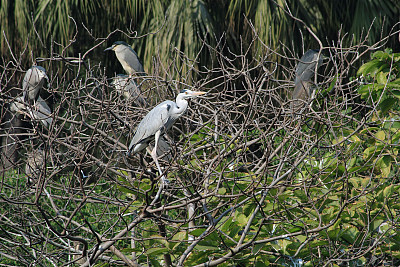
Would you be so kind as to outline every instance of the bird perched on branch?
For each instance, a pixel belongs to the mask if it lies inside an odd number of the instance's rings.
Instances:
[[[141,91],[139,85],[131,78],[128,75],[120,74],[113,78],[113,79],[112,83],[111,83],[119,94],[123,96],[126,100],[133,100],[133,102],[139,106],[144,107],[147,105],[147,101],[141,96]]]
[[[38,97],[41,89],[43,88],[45,80],[48,80],[48,77],[44,68],[40,66],[32,66],[26,73],[24,77],[22,85],[23,91],[23,98],[25,102],[36,100]]]
[[[295,87],[292,96],[292,100],[299,100],[291,102],[291,107],[297,109],[301,108],[303,106],[304,102],[311,98],[315,90],[312,81],[313,76],[315,75],[317,70],[321,65],[323,61],[323,55],[320,55],[319,50],[308,50],[301,58],[296,68]]]
[[[52,122],[51,112],[52,113],[50,108],[45,101],[45,100],[40,97],[40,92],[44,85],[45,80],[48,79],[46,72],[44,68],[40,66],[32,66],[26,73],[24,77],[22,86],[23,90],[23,95],[15,99],[10,105],[10,110],[15,113],[26,114],[33,120],[39,121],[48,129]]]
[[[117,58],[126,72],[131,76],[133,76],[136,72],[136,75],[145,76],[147,75],[144,70],[142,63],[141,63],[137,54],[132,48],[132,47],[125,42],[121,41],[116,41],[112,46],[105,49],[104,51],[113,50],[115,53]]]
[[[154,139],[155,143],[153,150],[149,152],[155,162],[161,175],[162,172],[157,157],[157,149],[160,136],[170,129],[175,121],[184,114],[188,106],[187,99],[193,98],[205,94],[205,92],[195,91],[184,89],[177,95],[176,102],[168,100],[161,103],[151,110],[142,120],[136,128],[135,134],[130,143],[127,154],[129,157],[132,153],[134,154],[148,147],[149,143]],[[162,176],[163,183],[166,179]]]

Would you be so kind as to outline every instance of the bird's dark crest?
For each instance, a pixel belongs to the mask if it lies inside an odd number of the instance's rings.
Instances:
[[[124,45],[129,47],[131,46],[127,43],[123,41],[117,41],[113,43],[114,46],[119,45]]]
[[[188,90],[186,89],[184,89],[180,91],[180,93],[184,93]]]

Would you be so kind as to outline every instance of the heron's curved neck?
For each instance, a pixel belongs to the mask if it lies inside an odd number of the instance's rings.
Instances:
[[[176,99],[176,109],[177,107],[176,113],[180,115],[184,113],[186,110],[188,106],[188,101],[185,99],[180,95],[178,95]]]

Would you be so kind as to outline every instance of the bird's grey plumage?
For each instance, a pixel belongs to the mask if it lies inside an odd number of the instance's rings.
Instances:
[[[10,105],[10,110],[15,113],[25,114],[29,116],[32,120],[39,121],[48,129],[52,122],[51,112],[52,113],[50,108],[44,100],[39,96],[32,104],[27,103],[24,101],[24,97],[17,97]]]
[[[321,55],[318,59],[319,51],[320,50],[308,50],[301,58],[296,68],[296,71],[295,84],[301,81],[311,81],[311,80],[315,73],[316,69],[318,69],[321,65],[323,61],[323,59]]]
[[[26,106],[23,97],[16,97],[14,101],[10,103],[10,111],[17,114],[22,114],[26,112]]]
[[[319,50],[308,50],[301,58],[296,68],[295,77],[295,87],[292,94],[292,99],[296,101],[291,102],[291,108],[297,110],[297,111],[304,106],[305,102],[311,98],[314,92],[315,88],[312,81],[316,71],[321,65],[323,61],[323,57],[321,54],[319,57]]]
[[[173,107],[177,105],[172,101],[168,100],[161,103],[151,110],[142,120],[137,127],[135,134],[129,145],[129,151],[132,152],[135,146],[139,144],[143,144],[143,147],[136,149],[135,153],[138,152],[148,146],[148,143],[153,139],[156,132],[161,130],[161,134],[165,133],[166,131],[170,129],[175,121],[179,117],[178,115],[170,114],[169,110]]]
[[[33,108],[29,108],[29,112],[30,111],[32,115],[31,116],[34,120],[38,120],[39,121],[47,128],[49,128],[52,123],[52,113],[50,108],[44,100],[39,96],[32,107]]]
[[[32,66],[26,73],[24,77],[22,85],[23,91],[23,97],[25,101],[26,102],[36,100],[42,87],[43,87],[46,78],[47,80],[48,78],[46,74],[46,70],[43,67],[39,66]]]
[[[141,92],[139,85],[135,82],[135,80],[131,78],[127,75],[120,74],[113,78],[113,80],[112,84],[118,93],[123,96],[126,100],[132,100],[136,104],[143,107],[147,106],[147,101],[142,97]]]
[[[204,94],[204,92],[196,92],[188,90],[183,90],[177,97],[175,102],[168,100],[161,103],[151,110],[142,120],[137,127],[135,134],[133,138],[130,143],[128,150],[128,156],[131,152],[136,153],[148,146],[149,142],[153,139],[157,132],[161,135],[171,128],[173,124],[179,117],[183,115],[187,108],[188,104],[186,100],[188,98],[194,98],[200,95]]]
[[[166,183],[167,181],[160,167],[157,157],[158,157],[157,153],[159,145],[159,141],[161,137],[167,130],[171,128],[176,119],[183,115],[187,108],[188,104],[186,99],[193,98],[206,93],[204,92],[197,92],[189,90],[183,90],[178,95],[175,102],[167,100],[158,105],[154,108],[142,119],[137,128],[134,136],[128,148],[127,156],[129,156],[132,152],[136,153],[148,147],[150,141],[154,138],[155,142],[154,147],[150,154],[155,162],[157,166],[159,173],[161,176],[162,184]],[[159,190],[162,190],[162,185]]]
[[[130,45],[122,41],[117,41],[110,47],[106,49],[105,50],[105,51],[109,50],[113,50],[115,53],[117,58],[126,72],[131,76],[135,74],[136,72],[136,75],[146,76],[143,66],[137,54],[132,48]]]

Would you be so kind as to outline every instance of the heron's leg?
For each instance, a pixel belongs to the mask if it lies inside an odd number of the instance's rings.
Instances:
[[[167,182],[167,180],[164,175],[160,167],[157,157],[157,153],[158,141],[160,137],[161,133],[161,131],[157,131],[155,135],[155,144],[153,149],[151,153],[150,153],[152,157],[155,162],[159,172],[161,176],[161,180],[163,184],[166,184]]]

